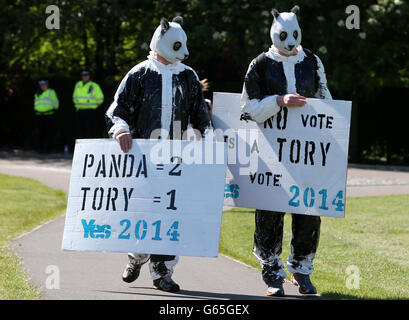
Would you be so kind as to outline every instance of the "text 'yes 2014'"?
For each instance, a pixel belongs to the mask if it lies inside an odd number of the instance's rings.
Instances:
[[[300,186],[294,185],[289,188],[289,191],[293,194],[289,201],[289,205],[295,207],[299,207],[303,205],[307,208],[317,207],[322,210],[329,210],[329,206],[332,205],[335,209],[335,211],[343,212],[345,207],[344,202],[343,190],[338,191],[333,199],[328,199],[329,197],[327,189],[322,189],[317,192],[311,187],[306,188],[303,192],[299,187]]]
[[[162,226],[162,221],[158,220],[148,224],[147,220],[138,220],[133,227],[130,219],[124,219],[119,222],[122,229],[118,236],[118,239],[127,240],[131,239],[142,240],[147,239],[148,235],[154,241],[168,240],[173,241],[179,241],[180,235],[178,231],[179,227],[179,221],[174,221],[167,230],[163,235],[162,229],[165,230]],[[107,239],[111,237],[111,225],[101,225],[95,224],[95,219],[92,219],[87,222],[84,218],[81,220],[84,232],[84,238],[101,239]]]

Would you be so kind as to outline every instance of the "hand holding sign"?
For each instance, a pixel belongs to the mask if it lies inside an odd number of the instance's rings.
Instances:
[[[123,133],[119,133],[116,137],[116,139],[120,145],[121,150],[125,153],[126,153],[131,149],[132,145],[132,137],[130,133],[128,132],[121,132]]]
[[[305,105],[306,103],[306,98],[296,93],[292,94],[287,94],[282,96],[278,96],[277,98],[277,102],[278,106],[283,107],[300,107]]]

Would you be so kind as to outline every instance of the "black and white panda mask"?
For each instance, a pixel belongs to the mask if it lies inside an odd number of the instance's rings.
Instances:
[[[271,10],[274,17],[274,21],[271,27],[270,34],[273,44],[279,51],[286,54],[291,55],[294,51],[301,43],[301,30],[298,23],[297,15],[300,7],[296,6],[291,9],[291,12],[284,12],[280,13],[275,9]]]
[[[189,55],[189,52],[186,44],[187,40],[187,36],[182,27],[183,20],[182,17],[175,17],[172,22],[168,22],[168,20],[164,18],[161,19],[161,23],[156,30],[152,38],[150,45],[151,50],[164,58],[171,63],[174,63],[185,60]]]

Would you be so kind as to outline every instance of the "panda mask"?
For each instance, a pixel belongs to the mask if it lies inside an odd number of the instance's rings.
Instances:
[[[274,19],[273,23],[271,27],[270,34],[273,44],[279,51],[285,54],[290,55],[294,54],[294,50],[300,45],[301,41],[301,30],[299,26],[297,16],[299,12],[299,8],[300,7],[296,6],[291,9],[291,12],[283,12],[281,13],[277,10],[273,8],[272,12]]]
[[[150,45],[150,49],[154,52],[158,54],[171,63],[175,63],[184,60],[188,58],[189,54],[186,43],[187,41],[187,37],[182,27],[183,19],[179,16],[174,18],[172,22],[168,22],[168,20],[162,17],[160,24],[157,28],[152,38]]]

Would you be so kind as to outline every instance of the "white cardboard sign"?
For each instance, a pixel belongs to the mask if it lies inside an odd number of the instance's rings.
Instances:
[[[226,168],[226,158],[224,142],[194,141],[152,140],[134,139],[132,149],[126,154],[121,151],[117,142],[111,139],[76,140],[70,184],[62,250],[125,252],[216,257],[218,252]],[[221,157],[214,161],[204,162],[205,152],[201,152],[195,159],[200,161],[195,162],[190,158],[194,150],[221,150]]]
[[[241,119],[240,94],[228,93],[214,93],[213,108],[213,125],[223,133],[218,132],[219,138],[227,142],[228,152],[228,171],[226,176],[225,197],[224,205],[310,215],[344,218],[344,213],[351,106],[350,101],[307,99],[307,104],[300,108],[282,108],[278,114],[261,124]],[[247,155],[251,164],[243,162]]]

